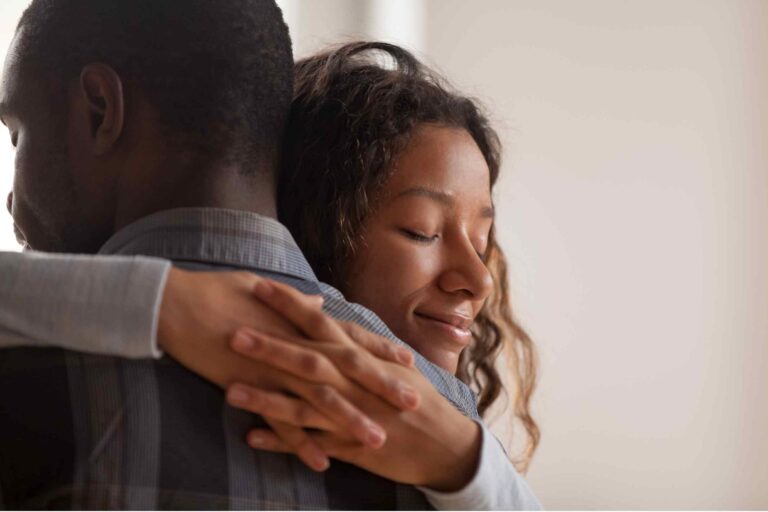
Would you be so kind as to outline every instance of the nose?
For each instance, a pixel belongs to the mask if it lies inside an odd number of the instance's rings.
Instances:
[[[10,192],[7,197],[7,205],[6,203],[8,213],[12,215],[13,197],[13,192]]]
[[[464,294],[473,301],[484,301],[491,293],[493,289],[493,277],[488,268],[469,241],[465,240],[449,251],[448,264],[440,276],[439,285],[443,291],[453,294]]]

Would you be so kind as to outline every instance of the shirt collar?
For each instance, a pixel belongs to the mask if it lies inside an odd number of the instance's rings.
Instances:
[[[165,258],[173,260],[215,264],[284,274],[316,282],[317,278],[287,228],[274,219],[250,212],[215,208],[180,208],[160,212],[141,218],[117,232],[104,244],[99,253],[104,254],[145,255]]]

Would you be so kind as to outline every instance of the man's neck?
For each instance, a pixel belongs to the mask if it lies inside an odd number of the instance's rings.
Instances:
[[[188,167],[182,171],[150,174],[142,180],[132,180],[132,186],[123,187],[116,210],[114,230],[116,232],[132,222],[151,214],[168,209],[197,207],[230,209],[248,211],[273,218],[277,216],[275,185],[270,172],[252,169],[246,174],[235,168],[207,167],[192,168]]]

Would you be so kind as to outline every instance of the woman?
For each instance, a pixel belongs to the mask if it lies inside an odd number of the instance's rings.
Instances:
[[[534,381],[533,351],[529,340],[509,315],[504,259],[493,237],[490,190],[498,174],[497,139],[471,101],[446,92],[407,52],[389,45],[355,44],[298,63],[298,85],[280,192],[283,198],[292,197],[293,201],[282,201],[281,216],[294,233],[318,274],[357,301],[377,312],[394,331],[434,362],[478,387],[480,394],[480,412],[484,412],[500,392],[501,384],[493,363],[503,344],[505,328],[513,330],[512,358],[521,370],[515,373],[519,390],[516,411],[532,438],[522,464],[527,465],[539,436],[527,408]],[[391,73],[376,65],[359,65],[356,61],[375,48],[387,52],[397,60],[398,68]],[[451,170],[424,177],[404,169],[428,168],[431,160],[455,148],[454,155],[445,162]],[[446,254],[468,267],[450,275],[438,274]],[[471,171],[472,194],[459,193],[468,176],[460,172],[465,163]],[[430,285],[438,277],[444,294],[461,300],[447,300]],[[431,258],[431,263],[405,275],[403,271]],[[439,234],[433,223],[452,227]],[[304,210],[291,210],[290,204],[303,204]],[[439,244],[444,250],[425,254]],[[110,353],[109,347],[100,347],[97,351]],[[496,279],[491,282],[486,263]],[[397,265],[397,256],[409,265]],[[396,473],[385,475],[399,480]]]
[[[374,310],[396,334],[432,361],[479,389],[479,412],[483,414],[500,395],[502,384],[494,363],[505,346],[509,352],[516,390],[515,413],[524,426],[530,440],[518,462],[524,471],[538,443],[539,432],[528,408],[535,381],[535,355],[531,339],[512,318],[507,287],[506,262],[494,234],[490,191],[499,175],[500,153],[498,137],[473,101],[447,90],[439,79],[403,48],[383,43],[351,43],[300,61],[296,65],[294,102],[286,140],[283,169],[278,190],[279,218],[289,228],[320,279],[340,289],[346,298]],[[450,286],[465,285],[467,293],[483,296],[472,304],[456,305],[455,322],[464,323],[473,318],[472,334],[459,332],[458,342],[443,347],[433,343],[432,324],[420,314],[446,305],[431,306],[435,299],[414,284],[436,278],[435,263],[424,262],[435,255],[439,244],[451,255],[468,248],[479,253],[477,260],[466,264],[484,268],[466,270],[469,279],[489,280],[485,283],[446,283]],[[442,181],[454,189],[454,202],[462,200],[467,204],[469,219],[453,219],[458,229],[475,230],[467,236],[438,237],[437,226],[457,216],[457,204],[448,215],[442,213],[443,197],[431,197],[425,190],[392,200],[394,195]],[[391,71],[376,63],[383,56],[395,61]]]

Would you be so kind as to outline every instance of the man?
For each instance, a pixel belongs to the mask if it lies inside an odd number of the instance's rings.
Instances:
[[[291,98],[292,57],[286,28],[274,3],[266,0],[184,0],[34,0],[21,19],[4,72],[0,114],[17,149],[17,170],[12,208],[15,222],[32,249],[49,251],[168,257],[192,270],[244,268],[288,283],[307,293],[328,292],[316,279],[285,229],[275,222],[274,178],[283,126]],[[252,452],[242,440],[253,419],[225,406],[221,391],[168,358],[157,361],[128,361],[49,349],[14,349],[0,354],[0,499],[5,507],[108,508],[414,508],[427,505],[418,491],[339,463],[324,474],[312,472],[292,457]],[[419,366],[445,396],[472,417],[477,417],[470,391],[420,358]],[[274,382],[312,401],[312,382],[303,382],[266,367],[231,361],[244,374],[251,368],[259,384]],[[371,314],[349,307],[340,297],[330,297],[331,312],[392,336]],[[470,456],[461,458],[472,467],[476,442],[470,439]],[[214,383],[227,377],[199,372]],[[300,436],[283,425],[273,425],[287,435]],[[195,370],[195,361],[181,361]]]

